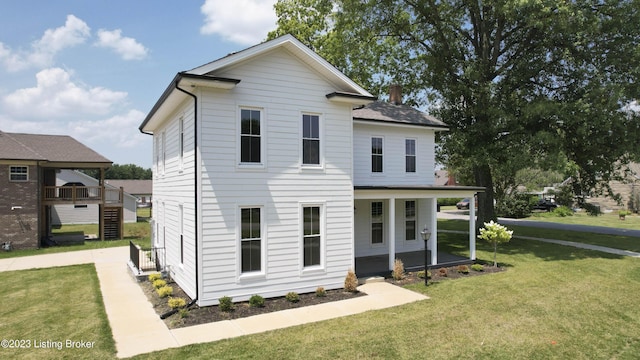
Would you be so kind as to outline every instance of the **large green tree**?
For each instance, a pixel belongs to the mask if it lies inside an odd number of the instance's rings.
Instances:
[[[439,156],[445,164],[461,172],[467,172],[476,185],[486,187],[487,191],[479,196],[479,224],[494,218],[494,179],[510,181],[518,170],[529,167],[571,169],[574,191],[580,194],[588,191],[606,189],[604,185],[638,148],[640,130],[637,115],[621,110],[637,96],[640,65],[640,1],[475,0],[433,1],[429,0],[281,0],[275,5],[278,16],[278,29],[270,34],[271,38],[288,32],[296,36],[351,77],[373,92],[382,93],[389,83],[402,83],[409,103],[426,107],[449,125],[451,129],[441,137],[442,145]]]

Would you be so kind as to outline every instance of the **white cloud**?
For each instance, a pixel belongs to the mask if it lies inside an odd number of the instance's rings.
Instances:
[[[101,143],[114,146],[118,148],[132,148],[139,144],[141,138],[147,136],[137,131],[138,126],[141,124],[145,117],[145,113],[134,109],[122,114],[113,116],[107,119],[93,120],[81,120],[68,123],[68,133],[74,137],[90,143]]]
[[[0,42],[0,60],[6,69],[13,72],[22,70],[33,66],[40,67],[45,67],[51,65],[56,54],[62,50],[83,43],[90,35],[90,28],[85,22],[73,15],[68,15],[64,26],[53,29],[47,29],[39,40],[32,42],[30,51],[13,51]]]
[[[145,58],[148,52],[148,49],[134,39],[129,37],[122,37],[120,29],[109,31],[102,29],[97,32],[99,40],[96,43],[97,46],[109,48],[113,49],[117,53],[125,60],[139,60]]]
[[[268,32],[275,29],[277,18],[273,6],[276,0],[238,0],[234,1],[222,0],[206,0],[201,7],[201,11],[205,16],[205,23],[201,28],[201,33],[206,34],[215,34],[219,35],[226,40],[245,45],[253,45],[262,41],[266,38]]]
[[[19,89],[7,95],[2,98],[5,110],[17,117],[38,119],[57,118],[73,119],[88,115],[103,115],[108,113],[126,100],[127,93],[114,91],[100,87],[89,87],[72,82],[70,73],[60,68],[49,68],[36,73],[37,83],[36,87]]]

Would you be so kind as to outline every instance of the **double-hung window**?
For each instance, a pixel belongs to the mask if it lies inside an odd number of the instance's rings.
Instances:
[[[405,169],[407,173],[416,173],[416,139],[405,139]]]
[[[321,210],[319,206],[309,206],[307,207],[303,207],[303,256],[303,263],[304,267],[315,266],[321,265]]]
[[[416,240],[416,202],[413,200],[406,200],[405,203],[405,240],[409,241]]]
[[[302,165],[320,165],[320,117],[317,115],[303,114],[302,119]]]
[[[240,159],[241,163],[261,163],[261,111],[256,109],[240,109],[241,120],[240,149],[241,154]]]
[[[254,208],[241,208],[241,273],[254,272],[261,271],[261,208],[256,207]]]
[[[371,171],[375,173],[379,173],[383,172],[383,137],[371,137]]]
[[[10,181],[18,182],[19,181],[28,181],[28,166],[10,166],[9,175]]]
[[[384,240],[383,229],[383,203],[380,201],[375,201],[371,203],[371,243],[374,245],[379,244],[383,244]]]

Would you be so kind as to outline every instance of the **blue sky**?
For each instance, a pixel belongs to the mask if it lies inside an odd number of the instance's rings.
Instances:
[[[274,0],[201,0],[197,1],[103,0],[22,0],[3,3],[0,13],[0,131],[14,132],[70,135],[117,164],[134,164],[147,168],[152,166],[151,136],[139,133],[138,126],[177,72],[193,68],[263,41],[269,31],[275,28]]]

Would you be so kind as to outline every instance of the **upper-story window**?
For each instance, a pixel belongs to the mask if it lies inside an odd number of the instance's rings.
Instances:
[[[9,175],[10,181],[28,181],[28,166],[10,166]]]
[[[303,124],[302,129],[302,165],[320,165],[320,117],[317,115],[303,114],[302,119]]]
[[[405,139],[405,168],[407,173],[416,173],[416,139]]]
[[[240,152],[240,163],[261,163],[262,161],[261,146],[261,122],[262,112],[257,109],[241,109],[240,113],[241,117]]]
[[[375,173],[379,172],[383,172],[383,137],[371,137],[371,171]]]

